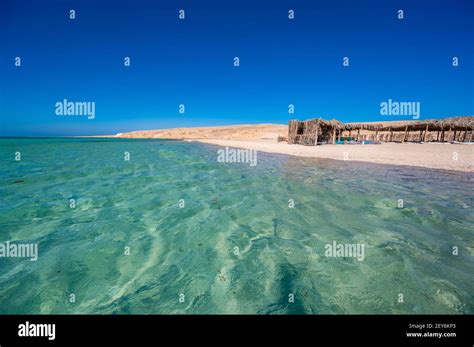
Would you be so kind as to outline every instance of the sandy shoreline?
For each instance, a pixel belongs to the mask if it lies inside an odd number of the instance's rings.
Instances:
[[[250,149],[270,153],[276,153],[306,157],[323,158],[339,160],[359,161],[373,163],[411,166],[467,172],[474,172],[474,145],[466,144],[434,143],[385,143],[378,145],[336,145],[328,144],[316,146],[290,145],[285,142],[277,142],[279,136],[286,137],[288,133],[288,126],[280,124],[252,124],[250,125],[241,125],[150,130],[123,133],[113,136],[120,138],[152,138],[175,139],[191,141],[197,141],[222,146]]]
[[[412,166],[428,168],[470,172],[474,172],[474,145],[458,144],[446,144],[385,143],[378,145],[331,145],[313,146],[289,145],[284,142],[277,142],[262,140],[232,140],[210,139],[201,139],[196,141],[217,145],[238,148],[253,149],[258,151],[307,157],[355,161],[384,164]]]

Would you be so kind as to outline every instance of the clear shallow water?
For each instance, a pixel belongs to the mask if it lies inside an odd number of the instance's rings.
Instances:
[[[412,313],[474,313],[474,255],[473,174],[302,158],[258,153],[258,164],[255,168],[244,164],[223,164],[216,161],[218,147],[196,143],[155,140],[79,139],[0,139],[0,242],[38,243],[39,257],[36,263],[24,258],[0,258],[0,313]],[[365,245],[365,260],[325,257],[325,245],[334,241],[341,243],[361,243]],[[16,150],[23,154],[20,163],[13,160]],[[404,199],[404,209],[397,209],[397,199]],[[132,153],[130,162],[123,159],[124,151]],[[295,199],[295,209],[288,208],[288,199]],[[452,246],[459,247],[459,256],[452,256]],[[69,208],[70,198],[76,199],[76,209]],[[68,302],[70,293],[76,294],[76,303]],[[289,293],[295,294],[294,304],[287,301]],[[178,199],[185,199],[185,208],[179,208]],[[397,302],[399,292],[403,294],[404,303]],[[131,255],[124,255],[124,247],[130,247]],[[185,295],[183,304],[178,301],[181,292]],[[240,255],[234,255],[234,247],[239,247]]]

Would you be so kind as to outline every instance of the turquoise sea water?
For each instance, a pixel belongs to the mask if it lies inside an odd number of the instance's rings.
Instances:
[[[252,167],[243,163],[217,163],[217,147],[198,143],[156,140],[84,139],[0,139],[0,242],[37,243],[40,252],[36,262],[23,258],[0,258],[0,313],[293,313],[323,314],[332,313],[474,313],[474,255],[473,174],[339,161],[321,160],[258,153],[258,166]],[[325,257],[325,245],[333,242],[365,244],[364,261],[349,257]],[[15,152],[21,152],[21,161],[15,161]],[[130,152],[130,161],[124,161],[124,152]],[[70,199],[76,199],[76,208],[70,208]],[[403,199],[404,208],[398,208],[398,199]],[[453,246],[458,247],[459,255],[453,255]],[[289,199],[294,199],[294,208],[289,208]],[[179,206],[179,199],[184,199],[184,209]],[[125,255],[125,247],[129,247],[131,255]],[[289,294],[294,294],[294,302],[289,302]],[[70,302],[71,294],[75,294],[75,303]]]

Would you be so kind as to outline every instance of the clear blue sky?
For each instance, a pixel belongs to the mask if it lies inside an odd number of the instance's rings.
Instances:
[[[398,1],[384,0],[232,1],[182,0],[164,1],[20,0],[0,0],[0,136],[93,135],[154,128],[271,122],[287,123],[289,119],[319,117],[344,121],[362,121],[408,119],[412,117],[380,116],[380,102],[389,100],[421,102],[421,119],[474,114],[473,20],[474,16],[474,0],[416,0]],[[96,102],[96,116],[93,121],[83,117],[62,117],[55,115],[55,102],[64,100]],[[131,56],[131,68],[123,67],[124,56]],[[459,56],[460,67],[452,68],[452,56]],[[233,56],[241,57],[241,67],[233,67]],[[295,19],[291,21],[286,17],[289,9],[295,9]],[[180,8],[186,10],[186,20],[177,19]],[[342,67],[343,56],[350,57],[350,67]],[[404,9],[404,20],[397,20],[397,9]],[[76,20],[69,20],[69,9],[76,10]],[[186,114],[178,114],[178,106],[185,103]],[[288,114],[289,103],[295,104],[295,115]],[[16,55],[23,60],[20,68],[14,66]]]

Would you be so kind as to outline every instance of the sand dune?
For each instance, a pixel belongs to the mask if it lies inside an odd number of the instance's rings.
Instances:
[[[288,126],[280,124],[253,124],[249,125],[242,125],[222,126],[187,128],[181,128],[154,130],[139,131],[117,134],[116,137],[127,138],[155,138],[178,139],[266,139],[277,140],[278,136],[282,136],[286,137],[288,133]]]

